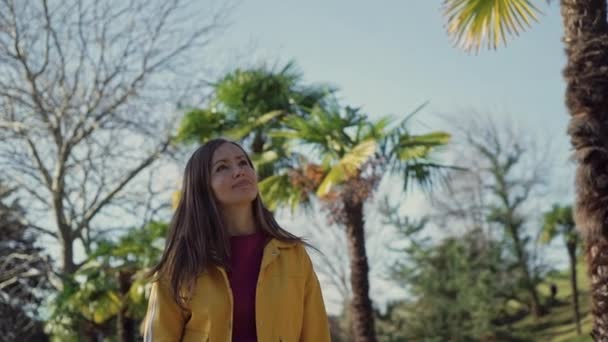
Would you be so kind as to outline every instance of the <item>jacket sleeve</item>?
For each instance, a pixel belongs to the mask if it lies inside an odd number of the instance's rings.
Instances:
[[[180,308],[173,298],[166,283],[162,281],[155,281],[152,285],[144,327],[143,342],[178,342],[181,338],[184,327],[187,320],[184,310]]]
[[[330,341],[330,332],[328,320],[321,289],[320,284],[309,257],[304,249],[307,276],[305,285],[304,308],[302,331],[300,341],[305,342],[321,342]]]

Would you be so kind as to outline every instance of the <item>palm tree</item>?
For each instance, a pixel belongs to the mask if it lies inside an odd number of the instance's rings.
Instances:
[[[332,87],[325,85],[304,85],[294,62],[290,62],[278,70],[264,66],[247,69],[237,69],[227,74],[214,84],[212,97],[207,107],[202,109],[194,109],[187,112],[181,124],[178,135],[178,141],[203,143],[213,137],[224,136],[239,141],[249,147],[259,178],[264,179],[283,166],[284,157],[290,153],[286,149],[286,142],[284,138],[270,136],[269,132],[284,127],[284,120],[290,116],[306,117],[308,110],[324,99],[329,94],[335,91]]]
[[[286,130],[273,132],[274,136],[288,138],[303,149],[313,151],[314,160],[300,155],[295,164],[279,173],[269,177],[260,183],[260,189],[265,200],[272,209],[286,205],[294,208],[303,203],[309,203],[312,198],[319,199],[329,213],[330,220],[344,226],[347,236],[352,294],[350,305],[353,334],[356,341],[376,341],[372,303],[369,296],[369,266],[365,247],[364,204],[372,195],[383,176],[394,174],[401,176],[405,187],[413,181],[428,187],[441,166],[430,159],[431,152],[448,142],[450,137],[447,133],[435,132],[423,135],[412,135],[408,130],[409,116],[394,128],[389,129],[390,120],[386,118],[375,121],[370,120],[356,108],[347,107],[343,110],[334,102],[323,106],[316,106],[307,118],[293,117],[288,120]]]
[[[159,259],[162,252],[162,245],[157,244],[166,236],[167,223],[151,222],[142,228],[134,228],[117,240],[98,240],[97,245],[91,252],[83,266],[67,281],[66,285],[51,306],[51,318],[47,324],[47,328],[58,340],[71,340],[77,329],[81,329],[79,336],[91,341],[97,341],[99,336],[116,336],[119,342],[130,342],[138,339],[138,322],[144,319],[147,303],[145,296],[145,288],[148,284],[145,274]],[[115,329],[111,324],[115,322]]]
[[[550,242],[559,235],[563,237],[568,252],[570,267],[570,278],[573,298],[572,302],[577,331],[580,336],[581,332],[580,317],[580,312],[578,300],[577,271],[577,248],[579,244],[579,239],[576,231],[574,219],[572,215],[572,206],[564,206],[554,205],[552,209],[544,214],[544,221],[542,235],[542,242],[546,243]]]
[[[566,104],[571,116],[568,132],[575,150],[574,157],[577,162],[576,183],[576,198],[574,216],[578,229],[583,233],[586,247],[586,255],[591,281],[593,328],[591,334],[595,340],[608,341],[608,220],[608,207],[606,199],[608,195],[608,152],[606,145],[608,94],[608,29],[606,0],[560,0],[567,64],[563,73],[567,84],[566,93]],[[447,29],[456,44],[470,50],[478,50],[483,44],[494,48],[505,41],[508,34],[515,34],[529,26],[539,12],[530,0],[444,0],[443,4],[447,21]]]

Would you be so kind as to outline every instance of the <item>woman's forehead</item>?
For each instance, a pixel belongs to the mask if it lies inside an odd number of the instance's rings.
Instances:
[[[234,144],[230,143],[224,143],[216,149],[213,155],[212,159],[212,163],[222,160],[230,160],[244,158],[246,157],[244,153],[241,148],[240,148]]]

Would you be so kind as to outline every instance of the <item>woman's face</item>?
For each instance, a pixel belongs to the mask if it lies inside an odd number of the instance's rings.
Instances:
[[[216,149],[213,155],[210,174],[212,190],[219,205],[223,207],[246,205],[250,205],[258,194],[257,179],[254,169],[250,166],[246,156],[239,147],[231,143],[224,143]]]

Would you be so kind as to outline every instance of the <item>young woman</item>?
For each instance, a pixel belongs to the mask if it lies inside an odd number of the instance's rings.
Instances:
[[[263,204],[258,193],[257,178],[251,160],[238,144],[222,139],[210,141],[195,151],[186,165],[181,199],[172,220],[164,252],[159,263],[151,272],[154,277],[144,328],[144,341],[172,341],[197,342],[212,341],[241,342],[300,341],[321,342],[330,340],[328,322],[319,283],[302,240],[281,228]]]

